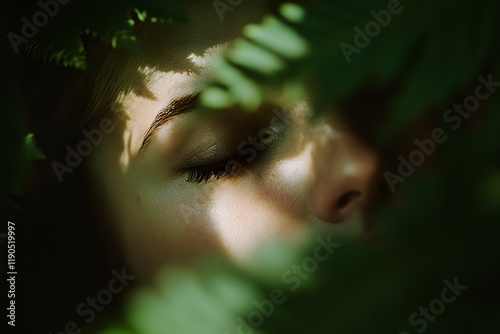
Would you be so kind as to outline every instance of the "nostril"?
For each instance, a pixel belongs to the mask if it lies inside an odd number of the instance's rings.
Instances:
[[[361,192],[357,191],[349,191],[342,195],[337,202],[336,206],[336,210],[340,211],[351,205],[353,203],[357,201],[361,196]]]

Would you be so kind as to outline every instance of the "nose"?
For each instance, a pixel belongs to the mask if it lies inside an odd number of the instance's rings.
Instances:
[[[378,166],[378,155],[353,134],[339,124],[339,122],[330,118],[326,120],[322,120],[315,125],[312,132],[313,147],[312,152],[314,180],[312,184],[310,197],[312,209],[318,218],[326,222],[338,223],[348,219],[354,213],[360,210],[369,197]]]

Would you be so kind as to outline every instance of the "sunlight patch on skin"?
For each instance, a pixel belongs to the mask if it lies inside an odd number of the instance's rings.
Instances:
[[[273,168],[276,172],[281,178],[287,180],[294,188],[297,187],[303,188],[305,184],[310,183],[303,179],[306,178],[310,178],[309,176],[313,168],[312,154],[313,150],[313,145],[310,141],[304,145],[301,151],[296,154],[293,158],[284,160],[277,162],[275,167]],[[301,179],[297,176],[302,174],[307,174]],[[308,170],[308,173],[303,172]]]
[[[138,95],[134,92],[131,92],[124,97],[123,103],[126,107],[125,111],[126,120],[122,138],[123,150],[120,154],[120,162],[123,171],[127,171],[127,166],[131,161],[133,157],[137,156],[141,148],[144,135],[158,112],[168,105],[171,100],[186,95],[192,94],[202,88],[206,83],[206,79],[200,76],[192,77],[184,73],[164,72],[155,71],[150,76],[148,84],[148,88],[156,99]]]
[[[227,42],[209,48],[203,51],[203,55],[199,56],[193,53],[190,54],[187,58],[194,66],[203,69],[207,69],[210,65],[213,60],[217,57],[223,56],[229,50],[231,43]]]
[[[126,149],[129,145],[131,137],[131,133],[128,131],[124,131],[123,135],[123,139],[124,149],[121,151],[119,159],[119,164],[122,174],[126,173],[128,169],[130,158],[129,149]]]
[[[308,219],[309,215],[308,206],[293,205],[293,210],[283,210],[282,206],[289,206],[293,203],[305,203],[303,197],[306,192],[303,188],[309,178],[312,168],[311,153],[313,144],[308,144],[296,155],[290,159],[276,161],[272,163],[272,175],[262,176],[252,172],[243,179],[228,180],[219,186],[211,195],[210,219],[213,223],[224,249],[236,259],[247,259],[254,255],[255,251],[265,242],[284,235],[294,241],[309,224]],[[257,186],[269,189],[265,192],[253,190]],[[251,207],[246,203],[252,203]]]
[[[144,66],[139,68],[138,71],[139,73],[145,75],[143,76],[149,77],[154,73],[156,69],[153,67],[146,65]]]
[[[214,222],[214,226],[223,248],[232,257],[236,259],[243,260],[249,258],[259,246],[262,241],[268,240],[274,236],[281,235],[285,235],[293,231],[293,224],[282,224],[286,221],[281,213],[274,209],[265,198],[257,198],[249,185],[242,185],[230,184],[233,182],[229,182],[210,195],[211,199],[210,220]],[[242,192],[245,187],[249,191]],[[252,206],[248,206],[247,203],[252,203]],[[258,211],[254,208],[260,208]]]

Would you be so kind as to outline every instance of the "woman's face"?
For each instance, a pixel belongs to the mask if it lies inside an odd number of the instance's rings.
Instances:
[[[188,8],[189,24],[179,24],[172,37],[172,44],[181,43],[183,52],[172,49],[165,55],[165,62],[170,71],[146,68],[139,69],[148,76],[147,85],[151,95],[132,91],[121,100],[123,126],[118,126],[97,149],[92,161],[112,208],[114,219],[113,228],[121,240],[123,253],[132,271],[144,279],[151,277],[162,265],[196,258],[213,250],[220,250],[238,261],[244,261],[264,242],[275,237],[298,239],[313,227],[332,228],[332,233],[359,232],[363,227],[358,215],[368,197],[377,167],[377,156],[334,117],[330,116],[310,121],[310,111],[306,100],[286,106],[263,105],[258,111],[251,113],[235,109],[210,112],[195,109],[196,98],[210,79],[208,72],[210,59],[224,52],[242,24],[262,10],[243,2],[225,15],[224,21],[220,21],[218,14],[210,4]],[[189,49],[193,51],[180,62],[168,63]],[[206,41],[221,39],[225,41],[206,47]]]

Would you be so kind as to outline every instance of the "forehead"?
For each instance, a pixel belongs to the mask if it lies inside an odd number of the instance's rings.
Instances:
[[[144,77],[146,93],[143,88],[130,90],[120,98],[120,103],[123,107],[124,116],[123,134],[119,140],[123,140],[122,164],[126,164],[132,156],[138,155],[145,133],[159,111],[175,99],[201,91],[210,79],[208,66],[213,58],[219,56],[229,49],[231,42],[238,37],[242,27],[246,24],[260,19],[265,10],[262,1],[243,3],[232,11],[226,12],[222,21],[212,3],[208,1],[188,2],[186,9],[187,21],[162,25],[146,24],[138,30],[138,39],[141,44],[140,64],[137,68],[138,75]]]
[[[253,22],[258,22],[267,11],[266,0],[244,1],[237,6],[228,6],[232,9],[225,11],[221,18],[216,2],[208,1],[182,1],[186,17],[186,21],[176,21],[160,24],[146,22],[138,26],[136,35],[141,46],[141,61],[159,70],[166,72],[183,69],[192,64],[188,60],[201,56],[208,50],[237,38],[245,24]]]
[[[181,22],[175,21],[162,24],[156,24],[145,22],[137,27],[136,35],[140,46],[140,52],[131,56],[131,60],[117,59],[117,61],[127,63],[125,71],[129,77],[138,77],[145,81],[145,86],[152,94],[143,94],[132,89],[126,97],[130,103],[130,98],[138,99],[137,95],[148,96],[154,100],[161,99],[162,95],[174,99],[180,94],[186,94],[186,86],[196,85],[195,89],[200,89],[206,81],[207,69],[210,60],[227,50],[231,42],[239,36],[242,29],[246,24],[259,21],[267,11],[266,0],[260,0],[249,2],[241,2],[236,6],[228,6],[232,10],[226,10],[221,17],[220,8],[216,6],[216,2],[200,0],[183,0],[182,3],[187,20]],[[137,81],[128,80],[125,76],[124,81]]]

